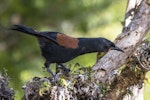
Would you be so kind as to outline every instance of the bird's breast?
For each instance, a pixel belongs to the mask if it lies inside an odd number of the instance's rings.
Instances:
[[[77,52],[80,52],[76,49],[67,48],[53,44],[54,45],[47,44],[49,45],[45,45],[44,47],[41,47],[41,50],[43,57],[53,63],[64,63],[68,61],[73,59],[74,58],[80,54]]]

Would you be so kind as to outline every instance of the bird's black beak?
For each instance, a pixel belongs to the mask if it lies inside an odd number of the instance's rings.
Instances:
[[[116,50],[124,53],[124,51],[118,47],[116,45],[115,47],[111,47],[110,50]]]

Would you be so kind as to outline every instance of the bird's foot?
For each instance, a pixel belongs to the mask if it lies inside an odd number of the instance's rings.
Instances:
[[[51,81],[53,85],[57,83],[56,82],[58,81],[58,78],[56,77],[56,73],[55,75],[49,68],[46,68],[49,73],[51,74],[52,78],[51,77],[52,80]]]
[[[65,67],[66,68],[62,68],[65,73],[69,73],[70,71],[70,69]]]
[[[54,84],[57,82],[56,76],[57,75],[53,73],[49,67],[50,66],[50,62],[48,61],[47,60],[44,64],[44,66],[45,64],[44,69],[46,69],[49,74],[50,72],[51,77],[49,78],[53,80],[51,81],[53,85]]]
[[[69,76],[70,69],[66,67],[66,66],[62,64],[58,64],[57,63],[56,68],[58,68],[58,65],[60,65],[63,72],[66,76]]]

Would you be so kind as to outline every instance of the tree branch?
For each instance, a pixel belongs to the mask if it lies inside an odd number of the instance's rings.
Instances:
[[[113,73],[114,70],[120,67],[127,62],[128,59],[131,55],[136,49],[137,47],[141,42],[148,31],[150,27],[150,7],[148,2],[144,0],[138,0],[142,2],[138,3],[140,2],[136,2],[136,5],[134,9],[131,9],[126,13],[126,15],[126,18],[128,18],[127,16],[131,16],[129,15],[127,15],[128,14],[132,11],[131,10],[134,12],[133,18],[129,19],[132,21],[129,23],[125,25],[124,28],[122,32],[115,40],[116,45],[121,48],[126,52],[124,53],[123,53],[115,51],[111,51],[106,54],[103,58],[98,61],[93,68],[94,72],[93,75],[94,79],[99,81],[103,82],[107,81],[110,78],[111,74],[109,73]]]

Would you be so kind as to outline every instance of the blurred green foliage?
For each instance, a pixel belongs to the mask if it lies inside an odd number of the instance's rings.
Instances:
[[[37,42],[35,38],[31,36],[25,35],[21,33],[7,30],[8,27],[12,24],[21,24],[29,26],[37,30],[42,31],[46,30],[49,31],[57,31],[76,37],[104,37],[109,39],[113,41],[114,38],[120,33],[121,33],[122,27],[121,23],[124,19],[125,10],[127,1],[125,0],[1,0],[0,5],[0,71],[4,71],[4,69],[8,69],[8,74],[11,79],[11,85],[16,91],[16,100],[20,100],[22,96],[23,91],[21,90],[21,86],[28,80],[34,76],[48,76],[49,74],[42,69],[43,64],[44,60],[40,54],[40,50],[38,46]],[[92,66],[96,61],[96,53],[92,54],[88,54],[83,56],[78,57],[75,59],[66,64],[72,64],[79,63],[84,66]],[[54,69],[54,63],[51,68]]]

